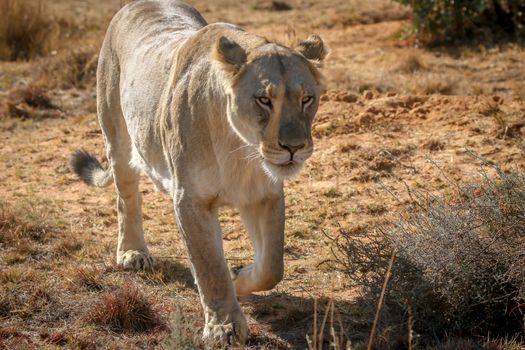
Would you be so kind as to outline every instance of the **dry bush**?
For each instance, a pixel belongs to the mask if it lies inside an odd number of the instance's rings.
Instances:
[[[457,86],[458,80],[454,79],[449,76],[445,76],[441,74],[422,72],[416,72],[415,74],[411,75],[409,79],[406,83],[409,92],[415,94],[428,95],[432,94],[453,95]]]
[[[53,118],[59,118],[63,116],[63,114],[57,106],[52,102],[50,97],[44,89],[29,85],[12,90],[8,95],[5,102],[6,108],[6,116],[8,117],[20,119],[33,119],[35,120]]]
[[[480,33],[482,27],[496,32],[501,31],[509,32],[518,36],[523,34],[525,22],[525,0],[422,0],[418,1],[406,0],[396,0],[411,7],[414,14],[413,19],[415,28],[422,39],[439,41],[460,38]]]
[[[30,86],[24,88],[15,90],[11,95],[18,95],[17,97],[29,106],[34,108],[41,109],[56,109],[57,107],[53,104],[51,100],[44,90]]]
[[[44,59],[40,63],[37,68],[37,72],[33,84],[38,87],[49,89],[61,88],[62,89],[74,88],[83,89],[94,87],[96,79],[96,73],[98,57],[98,45],[85,44],[82,48],[67,50],[56,56]]]
[[[60,27],[53,17],[44,1],[4,0],[0,0],[0,60],[17,60],[21,59],[25,60],[33,58],[37,56],[47,54],[55,47],[60,36]]]
[[[138,286],[131,284],[127,284],[115,291],[104,294],[95,304],[91,306],[84,315],[84,319],[89,323],[107,327],[116,332],[145,332],[157,329],[162,329],[166,326],[154,306],[154,301],[151,296],[147,296],[140,290]]]
[[[397,252],[380,319],[375,346],[382,349],[406,348],[416,344],[428,346],[436,341],[442,345],[446,337],[495,337],[524,339],[525,267],[525,232],[522,227],[525,220],[525,174],[503,172],[496,167],[497,178],[491,178],[482,170],[482,181],[471,185],[461,186],[454,184],[458,192],[456,197],[435,197],[411,192],[414,205],[409,212],[390,227],[382,227],[371,233],[361,230],[343,232],[335,250],[336,259],[350,278],[350,283],[361,288],[361,296],[356,304],[363,316],[355,319],[352,333],[366,337],[371,325],[371,320],[392,251]]]
[[[94,110],[94,100],[89,92],[95,86],[98,55],[94,45],[87,45],[80,49],[67,50],[57,55],[40,60],[37,64],[29,84],[15,88],[6,94],[3,103],[0,99],[0,114],[7,117],[26,120],[31,119],[36,120],[61,118],[65,116],[65,112],[77,111],[80,107],[89,110]],[[50,97],[49,90],[55,89],[76,89],[84,90],[83,95],[77,90],[74,91],[75,96],[81,97],[81,106],[78,101],[73,103],[62,98]]]
[[[402,73],[414,73],[414,72],[427,70],[426,66],[422,60],[422,56],[420,52],[416,50],[410,50],[396,57],[397,63],[394,68],[394,71]]]

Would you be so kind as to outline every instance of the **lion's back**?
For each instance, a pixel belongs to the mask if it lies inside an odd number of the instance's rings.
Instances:
[[[129,63],[136,69],[136,63],[149,67],[171,64],[174,52],[177,48],[179,43],[196,31],[207,25],[207,23],[197,10],[182,2],[175,0],[138,0],[130,3],[121,9],[114,17],[106,35],[106,39],[111,42],[110,46],[117,55],[121,71],[125,70]]]
[[[159,143],[155,132],[156,114],[160,109],[162,93],[170,76],[170,72],[175,60],[176,51],[187,38],[208,25],[195,8],[175,0],[136,0],[123,7],[114,17],[109,26],[100,52],[97,76],[97,102],[99,111],[110,109],[104,118],[118,118],[121,113],[126,123],[119,122],[120,125],[126,125],[127,133],[139,148],[141,153],[152,163],[163,164],[164,158],[156,149],[146,149],[146,145],[155,145]],[[141,140],[140,144],[135,140]]]
[[[178,0],[136,0],[123,7],[113,18],[109,31],[113,31],[112,35],[119,36],[115,39],[120,44],[131,48],[134,44],[142,46],[153,41],[159,42],[170,39],[176,40],[178,36],[183,36],[189,32],[194,32],[207,25],[206,21],[196,9]]]
[[[200,29],[206,26],[206,22],[196,9],[180,1],[174,0],[136,0],[123,7],[114,17],[108,29],[100,55],[98,84],[104,84],[106,74],[118,74],[122,110],[125,117],[128,121],[132,120],[153,118],[158,107],[160,96],[170,74],[176,52],[185,39]],[[145,123],[128,123],[133,126]],[[100,64],[106,60],[107,64]]]

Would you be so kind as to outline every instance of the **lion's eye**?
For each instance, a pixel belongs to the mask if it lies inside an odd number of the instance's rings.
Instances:
[[[312,102],[313,101],[313,97],[311,96],[304,96],[302,99],[302,104],[305,105],[306,105]]]
[[[262,105],[265,106],[272,108],[271,107],[271,100],[269,98],[262,96],[261,97],[257,97],[257,102]]]

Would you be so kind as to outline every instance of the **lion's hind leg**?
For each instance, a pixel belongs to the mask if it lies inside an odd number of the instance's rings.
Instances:
[[[132,149],[132,142],[124,118],[120,102],[120,93],[119,89],[120,75],[116,57],[113,56],[107,48],[108,44],[105,40],[101,53],[97,75],[97,110],[106,148],[106,153],[115,184],[117,196],[118,226],[117,263],[126,269],[142,270],[152,268],[154,262],[149,252],[144,239],[141,204],[141,195],[139,191],[139,183],[140,175],[138,171],[132,168],[130,164]]]
[[[113,173],[117,195],[118,227],[119,231],[117,249],[117,263],[126,269],[140,270],[151,269],[154,263],[146,245],[144,237],[142,217],[142,202],[139,187],[140,174],[129,165],[131,151],[130,147],[129,137],[126,129],[120,128],[119,132],[115,133],[107,132],[104,133],[106,140],[107,154]]]
[[[107,132],[103,132],[106,140],[107,156],[113,173],[117,196],[118,226],[119,232],[118,236],[117,255],[117,263],[126,269],[141,270],[153,268],[153,260],[145,243],[142,218],[142,202],[139,187],[140,174],[129,165],[130,159],[131,148],[126,129],[120,128],[118,133]]]

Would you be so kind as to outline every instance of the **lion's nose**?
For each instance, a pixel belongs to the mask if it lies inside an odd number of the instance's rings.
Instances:
[[[279,142],[279,146],[284,149],[288,150],[292,156],[299,150],[305,147],[305,145],[304,143],[295,145],[288,144]]]

